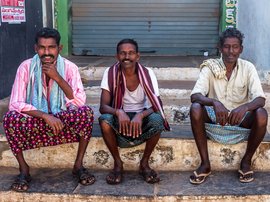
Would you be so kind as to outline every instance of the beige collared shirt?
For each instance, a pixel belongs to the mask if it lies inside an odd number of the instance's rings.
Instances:
[[[228,81],[227,77],[220,79],[215,78],[211,70],[207,67],[202,68],[198,79],[191,93],[191,95],[198,93],[200,93],[205,96],[218,100],[223,103],[226,108],[231,111],[231,110],[236,108],[241,105],[251,101],[258,97],[265,97],[257,71],[253,64],[245,60],[238,58],[237,65],[234,69],[231,76]]]

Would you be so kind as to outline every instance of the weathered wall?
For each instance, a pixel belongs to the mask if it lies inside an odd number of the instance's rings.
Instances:
[[[251,0],[245,1],[239,0],[238,2],[237,27],[245,34],[244,45],[244,51],[242,57],[247,59],[254,63],[258,70],[262,70],[270,72],[270,14],[269,10],[270,6],[270,0],[261,0],[259,1],[255,0]],[[269,74],[265,76],[269,76]]]
[[[22,61],[28,58],[33,56],[34,52],[34,38],[36,31],[42,27],[42,14],[41,1],[25,1],[26,17],[26,22],[19,24],[15,24],[1,23],[0,30],[0,92],[0,99],[9,96],[18,66]]]

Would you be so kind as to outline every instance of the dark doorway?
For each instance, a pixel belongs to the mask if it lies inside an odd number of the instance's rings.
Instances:
[[[12,85],[14,81],[15,75],[18,67],[22,61],[33,56],[34,54],[34,40],[35,34],[42,26],[42,6],[41,1],[31,1],[26,0],[25,3],[26,18],[26,22],[19,24],[10,24],[2,22],[0,28],[0,90],[0,99],[9,96],[11,91]]]

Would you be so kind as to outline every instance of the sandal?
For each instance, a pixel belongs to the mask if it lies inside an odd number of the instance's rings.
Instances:
[[[14,182],[11,186],[11,188],[13,191],[20,192],[26,192],[29,188],[29,184],[31,180],[31,176],[29,175],[30,174],[26,175],[22,173],[20,173],[17,177]]]
[[[198,174],[196,170],[195,172],[194,170],[193,175],[190,176],[190,182],[191,184],[195,184],[197,185],[203,183],[206,179],[211,173],[211,171],[207,173],[204,173]]]
[[[72,172],[73,176],[77,178],[78,178],[78,182],[82,185],[86,186],[88,185],[92,185],[96,180],[94,176],[95,175],[90,174],[87,170],[86,168],[82,167],[81,168],[77,170]]]
[[[254,179],[254,172],[252,170],[245,172],[244,172],[240,169],[239,171],[238,169],[239,177],[239,181],[242,183],[248,183],[253,181]]]
[[[139,172],[139,174],[143,177],[146,182],[152,184],[157,183],[161,180],[160,179],[158,176],[157,172],[152,169],[148,170],[144,169],[144,171],[142,168]]]
[[[122,181],[122,175],[123,171],[116,171],[114,170],[112,171],[107,175],[106,180],[107,183],[113,185],[120,184]]]

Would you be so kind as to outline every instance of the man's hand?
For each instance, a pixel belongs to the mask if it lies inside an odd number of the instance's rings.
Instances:
[[[42,73],[43,73],[47,74],[45,75],[52,79],[55,80],[57,80],[60,76],[57,70],[56,65],[56,61],[53,63],[46,63],[42,64]]]
[[[129,133],[131,134],[133,138],[135,138],[140,137],[138,136],[142,134],[142,121],[143,117],[142,113],[137,113],[133,118],[130,123],[130,129]]]
[[[121,109],[118,109],[116,112],[116,116],[118,117],[119,127],[119,132],[123,134],[125,136],[131,136],[130,132],[129,134],[130,123],[130,119],[128,115]]]
[[[228,116],[229,110],[219,101],[214,101],[213,104],[214,109],[216,116],[216,122],[221,125],[224,126],[228,121]]]
[[[64,125],[61,120],[57,118],[52,115],[44,113],[42,116],[42,117],[47,124],[53,129],[53,133],[54,135],[58,135],[62,130],[64,127]]]
[[[228,123],[231,125],[239,125],[241,121],[245,115],[248,110],[248,107],[246,105],[242,105],[232,110],[228,118]]]

